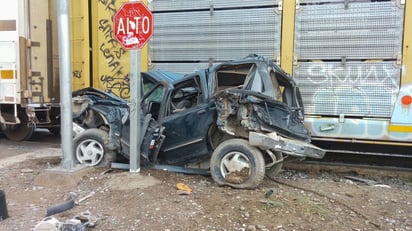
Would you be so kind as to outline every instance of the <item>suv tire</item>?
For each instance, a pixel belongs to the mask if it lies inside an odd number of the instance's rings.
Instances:
[[[75,137],[73,142],[74,146],[74,155],[75,159],[78,163],[83,164],[87,166],[106,166],[115,160],[116,156],[115,152],[107,149],[107,145],[109,141],[109,136],[107,132],[96,128],[92,128],[85,131],[81,133]]]
[[[257,148],[250,145],[248,141],[241,139],[229,139],[220,144],[213,152],[210,163],[210,169],[212,177],[219,186],[226,185],[236,188],[242,189],[251,188],[256,188],[263,180],[265,173],[265,163],[261,152]]]

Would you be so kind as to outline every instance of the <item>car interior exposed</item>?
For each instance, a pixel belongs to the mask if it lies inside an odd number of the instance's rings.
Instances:
[[[197,76],[176,85],[172,93],[171,98],[168,114],[171,114],[183,111],[195,106],[200,103],[201,99],[202,92],[200,84],[200,80],[199,76]]]
[[[247,76],[251,69],[251,68],[256,65],[252,63],[249,63],[245,64],[225,66],[224,66],[217,71],[216,72],[215,77],[216,79],[215,84],[215,88],[218,92],[224,90],[228,88],[237,87],[241,87],[244,83]]]
[[[244,64],[234,65],[228,66],[224,66],[217,71],[216,72],[216,84],[215,89],[217,89],[217,92],[230,88],[246,88],[251,91],[256,92],[262,93],[270,98],[277,100],[282,101],[281,87],[280,87],[277,79],[281,77],[279,73],[278,73],[273,70],[268,70],[270,74],[270,78],[266,78],[261,76],[262,72],[258,68],[256,64],[252,63],[248,63]],[[267,73],[266,70],[263,73]]]
[[[163,96],[164,88],[162,85],[153,83],[149,79],[145,78],[143,78],[143,108],[142,108],[145,113],[151,114],[153,119],[157,120],[159,116],[159,112],[161,103]]]

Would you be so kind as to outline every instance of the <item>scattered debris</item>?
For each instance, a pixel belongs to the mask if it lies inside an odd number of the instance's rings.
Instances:
[[[87,195],[79,199],[76,204],[78,204],[87,199],[93,196],[95,193],[93,190],[92,192],[91,192]]]
[[[110,168],[111,166],[111,169],[129,170],[130,169],[130,165],[125,163],[122,163],[112,162]]]
[[[0,190],[0,221],[4,220],[4,219],[8,218],[9,214],[8,216],[8,211],[7,206],[5,192],[2,190]]]
[[[33,231],[46,231],[44,230],[51,231],[58,231],[60,228],[60,223],[56,218],[52,217],[46,217],[41,221],[34,227]]]
[[[97,220],[98,219],[94,216],[88,211],[76,215],[75,217],[74,217],[63,222],[61,222],[57,219],[55,217],[49,216],[45,218],[41,221],[34,227],[33,231],[69,231],[67,230],[74,231],[86,231],[88,227],[92,228],[95,227]]]
[[[64,231],[68,230],[73,231],[86,231],[86,227],[84,226],[80,220],[72,218],[67,220],[63,223],[61,225],[59,229],[60,230]]]
[[[192,191],[192,189],[187,185],[183,183],[177,183],[176,185],[177,189],[185,192],[191,193]]]
[[[63,212],[70,209],[74,207],[75,203],[73,199],[71,199],[67,201],[53,206],[48,208],[47,207],[47,212],[46,217],[59,213]]]
[[[114,169],[110,168],[106,170],[101,173],[100,174],[100,175],[104,175],[113,171],[113,170]]]
[[[277,207],[279,208],[283,208],[284,206],[284,204],[282,202],[274,200],[268,199],[264,199],[266,200],[260,200],[259,202],[265,205],[264,209]]]
[[[352,176],[345,176],[345,178],[351,180],[359,182],[364,183],[370,186],[386,188],[392,188],[388,185],[382,184],[376,181],[363,178],[356,177]]]
[[[378,184],[378,182],[371,180],[363,178],[352,176],[345,176],[345,178],[350,180],[359,182],[364,183],[371,186],[374,185]]]
[[[83,222],[81,223],[87,224],[87,227],[95,227],[95,226],[97,222],[97,218],[94,216],[88,211],[84,212],[79,214],[80,215],[75,216],[75,218]]]
[[[266,192],[264,196],[266,199],[269,198],[275,193],[276,189],[270,188],[272,189],[270,189]]]
[[[32,173],[35,171],[32,169],[25,168],[27,169],[21,169],[21,171],[19,172],[24,173]]]
[[[376,187],[387,188],[391,188],[391,186],[383,184],[377,184],[372,186]]]

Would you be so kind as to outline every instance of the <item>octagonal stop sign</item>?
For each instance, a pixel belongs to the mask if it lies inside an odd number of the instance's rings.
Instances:
[[[138,2],[127,2],[123,4],[114,16],[113,23],[113,34],[117,41],[126,49],[141,49],[151,37],[153,33],[153,17],[151,12],[142,2],[136,1]]]

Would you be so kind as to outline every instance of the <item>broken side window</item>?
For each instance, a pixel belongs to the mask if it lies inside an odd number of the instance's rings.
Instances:
[[[169,114],[180,112],[195,106],[200,102],[202,93],[202,89],[200,85],[200,78],[201,77],[197,76],[176,85],[172,93],[169,108]]]
[[[251,68],[249,73],[245,82],[245,90],[249,90],[255,92],[260,93],[271,98],[275,100],[280,100],[281,96],[281,93],[277,79],[276,73],[272,69],[265,65],[253,65]]]
[[[215,86],[215,92],[221,91],[226,89],[229,88],[238,87],[242,87],[244,84],[247,77],[250,74],[252,67],[256,65],[253,63],[246,63],[248,64],[244,64],[225,66],[221,67],[220,69],[216,71],[216,74],[215,79],[216,77]]]
[[[280,74],[276,72],[271,69],[270,72],[270,78],[273,90],[274,90],[273,94],[274,94],[273,96],[276,100],[281,101],[282,101],[282,90],[277,80],[277,75],[281,75]]]
[[[144,96],[143,98],[142,105],[143,109],[146,114],[152,114],[152,119],[153,117],[156,121],[157,120],[159,115],[161,103],[163,99],[164,92],[164,88],[162,85],[154,83],[145,78],[143,78],[143,92]]]

